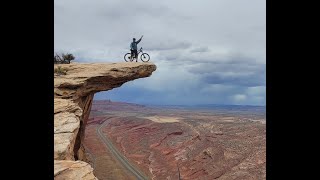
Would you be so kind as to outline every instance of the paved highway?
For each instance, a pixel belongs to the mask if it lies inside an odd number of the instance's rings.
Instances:
[[[130,172],[138,179],[141,180],[148,180],[148,178],[146,177],[133,166],[132,166],[126,158],[114,147],[112,143],[101,131],[102,128],[109,123],[108,121],[104,121],[104,123],[99,126],[96,130],[97,133],[102,142],[105,144],[115,158]]]

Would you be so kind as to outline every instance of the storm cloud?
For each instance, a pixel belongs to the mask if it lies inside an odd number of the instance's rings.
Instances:
[[[123,62],[123,55],[129,51],[129,45],[133,37],[138,38],[145,35],[138,46],[143,48],[151,57],[151,61],[157,65],[157,69],[151,77],[126,83],[121,88],[117,88],[111,91],[96,94],[95,99],[107,99],[148,104],[236,104],[265,105],[265,84],[266,77],[265,58],[265,0],[205,0],[201,1],[185,0],[165,0],[159,1],[139,0],[135,1],[125,0],[54,0],[54,47],[56,52],[69,52],[75,55],[77,62]]]

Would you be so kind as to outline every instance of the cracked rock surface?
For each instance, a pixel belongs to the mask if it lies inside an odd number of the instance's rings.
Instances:
[[[156,70],[156,66],[152,63],[73,63],[69,64],[55,64],[53,68],[58,68],[58,66],[66,71],[66,75],[54,74],[54,179],[83,179],[87,180],[96,179],[93,173],[93,169],[88,163],[84,162],[86,159],[82,144],[86,122],[89,116],[94,95],[97,92],[110,90],[119,87],[126,82],[150,76],[152,72]]]

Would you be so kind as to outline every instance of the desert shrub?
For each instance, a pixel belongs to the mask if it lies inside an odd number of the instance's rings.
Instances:
[[[54,73],[55,73],[59,75],[66,75],[68,70],[67,68],[63,68],[60,66],[58,66],[58,67],[54,69]]]
[[[75,58],[72,54],[68,53],[70,54],[62,54],[62,58],[69,63],[71,63],[69,62],[75,59]]]
[[[54,63],[57,64],[70,64],[71,61],[75,59],[75,57],[71,54],[69,53],[65,54],[63,53],[60,55],[56,53],[56,55],[54,57]]]
[[[57,53],[54,57],[54,63],[56,64],[60,64],[64,61],[63,60]]]

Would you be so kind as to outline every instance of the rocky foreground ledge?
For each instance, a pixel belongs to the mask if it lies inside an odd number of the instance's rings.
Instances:
[[[74,63],[70,64],[55,64],[53,67],[67,73],[55,73],[54,76],[54,179],[97,179],[93,174],[93,169],[86,161],[84,149],[82,145],[85,127],[91,108],[93,97],[95,92],[110,90],[119,87],[124,83],[136,79],[150,76],[152,72],[156,70],[156,66],[152,63],[81,63]]]

